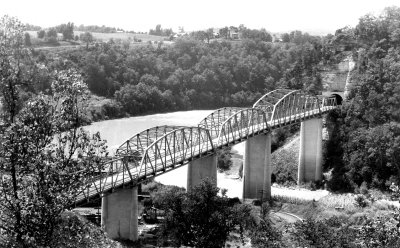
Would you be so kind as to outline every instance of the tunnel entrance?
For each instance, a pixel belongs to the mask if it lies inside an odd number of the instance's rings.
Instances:
[[[342,96],[341,96],[338,94],[333,94],[329,97],[333,98],[337,99],[336,100],[337,105],[342,105],[343,100]]]

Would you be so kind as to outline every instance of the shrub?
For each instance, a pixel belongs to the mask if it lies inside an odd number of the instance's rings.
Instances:
[[[118,247],[118,243],[107,238],[102,230],[98,227],[88,221],[84,218],[77,214],[72,212],[67,211],[62,214],[61,221],[56,229],[51,243],[48,247],[72,248],[111,247]]]
[[[357,195],[355,198],[355,206],[357,207],[364,208],[368,206],[368,203],[366,199],[363,195]]]
[[[231,147],[226,147],[218,151],[217,156],[218,156],[217,167],[219,171],[226,171],[230,169],[232,165],[231,156]]]

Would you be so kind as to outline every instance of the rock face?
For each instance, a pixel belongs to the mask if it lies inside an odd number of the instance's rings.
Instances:
[[[354,85],[351,79],[351,73],[355,66],[355,62],[353,60],[351,56],[349,56],[348,59],[348,71],[345,85],[344,94],[345,99],[347,99],[350,92],[350,91]]]
[[[351,55],[349,54],[345,59],[338,64],[331,66],[325,67],[324,71],[322,72],[323,94],[329,96],[333,94],[337,94],[344,98],[344,100],[347,99],[351,89],[354,87],[352,80],[351,81],[352,71],[355,67],[355,63],[353,60]]]

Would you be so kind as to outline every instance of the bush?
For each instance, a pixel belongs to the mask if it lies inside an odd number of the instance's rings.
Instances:
[[[81,216],[73,212],[66,211],[62,215],[61,221],[56,228],[52,241],[49,247],[69,248],[73,248],[110,247],[116,247],[118,246],[117,242],[108,239],[102,230]]]
[[[292,225],[292,227],[287,231],[291,234],[292,240],[291,240],[295,247],[322,247],[326,248],[349,247],[355,247],[354,244],[355,231],[345,224],[343,224],[343,220],[336,217],[332,217],[332,218],[324,220],[317,221],[309,218],[301,222],[297,222]]]
[[[357,195],[355,198],[355,206],[360,208],[364,208],[368,206],[368,203],[366,199],[363,195]]]
[[[231,147],[225,147],[217,152],[218,159],[217,162],[217,167],[219,171],[226,171],[230,169],[232,165],[231,156]]]

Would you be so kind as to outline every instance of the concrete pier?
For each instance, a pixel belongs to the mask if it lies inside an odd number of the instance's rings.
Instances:
[[[120,189],[108,195],[102,197],[102,208],[101,225],[104,230],[111,239],[119,239],[135,241],[138,239],[138,200],[137,187],[126,189]]]
[[[260,135],[251,138],[247,140],[245,145],[243,183],[243,199],[249,198],[252,199],[261,198],[266,199],[270,199],[271,195],[271,136],[269,133],[265,135]]]
[[[313,181],[317,181],[322,179],[322,118],[316,118],[301,122],[300,139],[299,166],[298,167],[298,183]]]
[[[216,154],[214,155],[200,158],[193,161],[188,164],[187,185],[187,189],[189,189],[197,185],[205,178],[210,178],[216,182],[217,182],[217,156]]]

